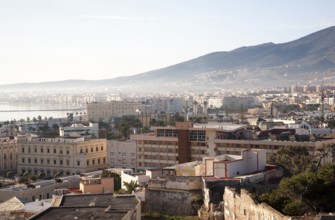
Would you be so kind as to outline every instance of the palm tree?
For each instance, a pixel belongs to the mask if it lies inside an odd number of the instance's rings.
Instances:
[[[126,187],[126,191],[127,193],[131,193],[135,191],[136,188],[140,186],[137,181],[130,180],[132,181],[128,182],[123,181],[124,186]]]

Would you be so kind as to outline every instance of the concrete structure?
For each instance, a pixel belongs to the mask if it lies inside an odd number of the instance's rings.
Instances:
[[[26,171],[32,175],[38,175],[43,173],[47,176],[79,174],[107,167],[107,148],[105,139],[91,139],[77,138],[73,139],[55,138],[32,138],[28,136],[18,137],[18,149],[19,153],[17,170],[19,174],[24,174]]]
[[[204,169],[204,176],[212,176],[220,178],[232,178],[240,175],[244,175],[257,172],[264,171],[266,164],[266,154],[265,150],[257,149],[249,149],[242,151],[240,156],[238,155],[221,155],[214,157],[206,157],[203,159],[205,168]]]
[[[108,166],[114,168],[128,168],[136,170],[136,142],[133,140],[109,140],[108,143],[107,154]]]
[[[176,175],[179,176],[201,176],[205,173],[204,172],[202,164],[202,161],[194,161],[186,163],[176,165]]]
[[[17,166],[17,154],[18,150],[17,141],[18,140],[7,137],[8,138],[0,138],[0,173],[3,172],[5,172],[11,170],[15,170]]]
[[[113,193],[114,191],[114,180],[113,178],[105,177],[106,178],[96,177],[97,178],[86,176],[84,176],[80,178],[80,191],[85,194],[94,194],[109,193]]]
[[[139,114],[135,110],[141,109],[145,109],[145,105],[139,102],[117,101],[110,101],[112,102],[99,103],[95,102],[91,103],[87,103],[87,117],[88,121],[110,120],[116,117],[120,117],[128,115],[135,115]]]
[[[56,179],[35,182],[28,185],[17,185],[7,188],[0,189],[0,202],[3,202],[13,197],[14,196],[20,199],[27,201],[34,201],[37,199],[39,200],[51,198],[54,194],[56,190],[60,189],[75,188],[79,188],[80,176],[76,175],[72,176],[64,177]]]
[[[97,219],[141,220],[141,204],[139,200],[133,195],[118,196],[114,196],[111,194],[86,194],[84,195],[70,195],[62,196],[58,207],[53,207],[48,209],[29,218],[29,220],[33,220],[66,219],[82,219],[86,220]]]
[[[60,137],[78,137],[82,136],[93,137],[98,137],[99,133],[99,130],[98,123],[89,123],[89,126],[85,126],[82,124],[73,124],[70,126],[63,127],[59,127],[59,131]]]
[[[201,190],[202,186],[202,182],[201,177],[197,177],[173,176],[167,176],[163,179],[150,180],[146,189],[145,193],[146,207],[148,211],[158,212],[163,214],[184,216],[187,215],[195,215],[202,204],[202,194]]]

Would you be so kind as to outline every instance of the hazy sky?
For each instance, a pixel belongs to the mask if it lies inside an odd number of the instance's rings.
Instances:
[[[335,0],[198,0],[13,0],[0,0],[0,84],[4,84],[24,82],[37,82],[73,79],[104,79],[135,74],[164,67],[204,55],[211,52],[231,50],[243,46],[255,45],[268,42],[280,43],[287,42],[327,27],[335,25]]]

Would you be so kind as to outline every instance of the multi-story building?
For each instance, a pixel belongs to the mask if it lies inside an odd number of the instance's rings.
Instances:
[[[127,168],[136,169],[136,142],[133,140],[109,140],[108,143],[107,155],[109,168],[110,167],[115,168]]]
[[[253,97],[246,96],[240,97],[242,96],[227,96],[223,98],[223,106],[225,109],[234,110],[240,110],[242,105],[243,108],[247,108],[252,107],[255,105],[255,98]]]
[[[87,136],[89,136],[98,137],[99,133],[99,128],[98,123],[89,123],[89,126],[86,126],[82,124],[72,124],[71,126],[59,127],[59,133],[61,137]]]
[[[150,168],[162,168],[192,161],[201,161],[203,157],[214,156],[225,154],[240,155],[243,150],[251,148],[260,149],[265,149],[267,159],[274,153],[283,148],[303,146],[307,147],[311,155],[316,155],[318,149],[330,146],[335,147],[335,139],[330,139],[319,141],[279,141],[272,138],[262,139],[258,139],[255,131],[246,130],[246,125],[241,124],[237,125],[220,123],[210,124],[193,124],[189,122],[176,123],[176,127],[155,127],[153,133],[132,135],[131,138],[136,141],[137,156],[137,169]]]
[[[117,101],[116,101],[113,101],[109,102],[99,103],[97,102],[87,103],[87,117],[88,121],[97,121],[107,119],[107,120],[112,119],[116,117],[120,117],[128,115],[136,115],[138,114],[138,110],[145,109],[145,105],[140,102]]]
[[[107,144],[105,139],[89,139],[87,140],[82,137],[73,139],[55,138],[34,138],[27,136],[18,137],[18,151],[19,153],[17,170],[19,174],[23,174],[27,172],[33,175],[38,175],[43,173],[47,176],[79,174],[100,169],[107,167]]]
[[[190,122],[177,122],[175,127],[154,127],[154,134],[140,134],[131,136],[131,139],[136,140],[137,152],[137,168],[150,168],[165,167],[197,160],[201,161],[203,157],[210,156],[215,156],[215,150],[209,148],[209,142],[216,138],[221,132],[237,132],[246,125],[226,125],[224,129],[221,123],[214,125],[194,125]]]
[[[17,159],[17,143],[16,139],[12,139],[7,137],[8,138],[0,138],[0,173],[3,172],[5,172],[9,170],[13,170],[16,169]]]

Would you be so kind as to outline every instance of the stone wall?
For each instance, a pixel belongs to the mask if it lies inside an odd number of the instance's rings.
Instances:
[[[182,216],[197,215],[197,210],[201,207],[202,201],[202,190],[194,190],[190,191],[182,190],[155,189],[147,189],[145,193],[146,203],[146,211],[150,211],[157,212],[164,214],[178,216]]]
[[[145,206],[147,211],[159,212],[163,214],[184,216],[187,215],[196,215],[198,210],[203,203],[202,188],[202,177],[173,176],[167,176],[163,179],[150,180],[147,188],[145,192],[145,198],[146,202]]]
[[[247,219],[265,219],[288,220],[294,219],[290,216],[286,216],[274,209],[270,206],[268,204],[264,203],[257,204],[246,190],[242,189],[240,194],[230,187],[225,187],[224,200],[221,205],[224,213],[224,220]]]

